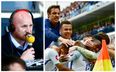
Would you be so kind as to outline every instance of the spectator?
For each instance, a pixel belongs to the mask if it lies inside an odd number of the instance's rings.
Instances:
[[[2,71],[25,71],[26,70],[26,66],[25,62],[21,59],[17,57],[9,56],[10,57],[6,57],[2,62]]]

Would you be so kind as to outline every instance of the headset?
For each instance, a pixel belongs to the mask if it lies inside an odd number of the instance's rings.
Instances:
[[[15,13],[23,11],[30,13],[30,14],[32,18],[32,23],[34,18],[31,12],[29,10],[25,9],[18,9],[14,11],[11,15],[9,21],[10,25],[8,27],[9,32],[14,32],[15,30],[15,28],[13,24],[13,17],[15,14]]]

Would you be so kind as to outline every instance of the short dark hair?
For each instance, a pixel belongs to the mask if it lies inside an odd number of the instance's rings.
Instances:
[[[59,46],[60,50],[59,54],[61,54],[61,48],[64,52],[64,54],[68,54],[69,50],[69,47],[72,47],[68,45],[68,47],[64,44],[62,44]]]
[[[60,6],[58,5],[54,5],[50,6],[47,10],[47,13],[51,13],[51,9],[54,8],[58,8],[60,11]]]
[[[103,39],[106,40],[106,44],[109,44],[110,42],[109,36],[106,34],[102,32],[99,33],[93,36],[95,37],[95,38],[102,42]]]
[[[62,21],[60,27],[61,28],[63,24],[73,25],[72,24],[70,21],[66,20],[64,21]]]
[[[8,57],[4,57],[2,60],[2,71],[6,71],[10,70],[9,67],[11,64],[16,63],[20,64],[22,67],[22,68],[26,69],[26,64],[23,60],[18,57],[12,56],[6,56]]]

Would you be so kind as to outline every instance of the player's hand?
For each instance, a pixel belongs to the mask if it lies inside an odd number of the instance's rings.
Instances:
[[[69,53],[71,53],[77,49],[77,46],[73,46],[69,48]]]
[[[59,58],[60,63],[61,62],[65,62],[68,61],[69,57],[68,56],[64,56],[62,54]]]
[[[67,39],[65,39],[61,37],[59,37],[59,40],[68,47],[69,46],[73,46],[75,43],[75,41]]]

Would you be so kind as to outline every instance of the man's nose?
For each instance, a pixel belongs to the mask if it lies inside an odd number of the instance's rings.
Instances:
[[[68,30],[66,31],[69,33],[72,31]]]
[[[32,29],[29,27],[27,27],[26,32],[30,34],[32,34]]]
[[[56,16],[59,17],[59,14],[57,12]]]

